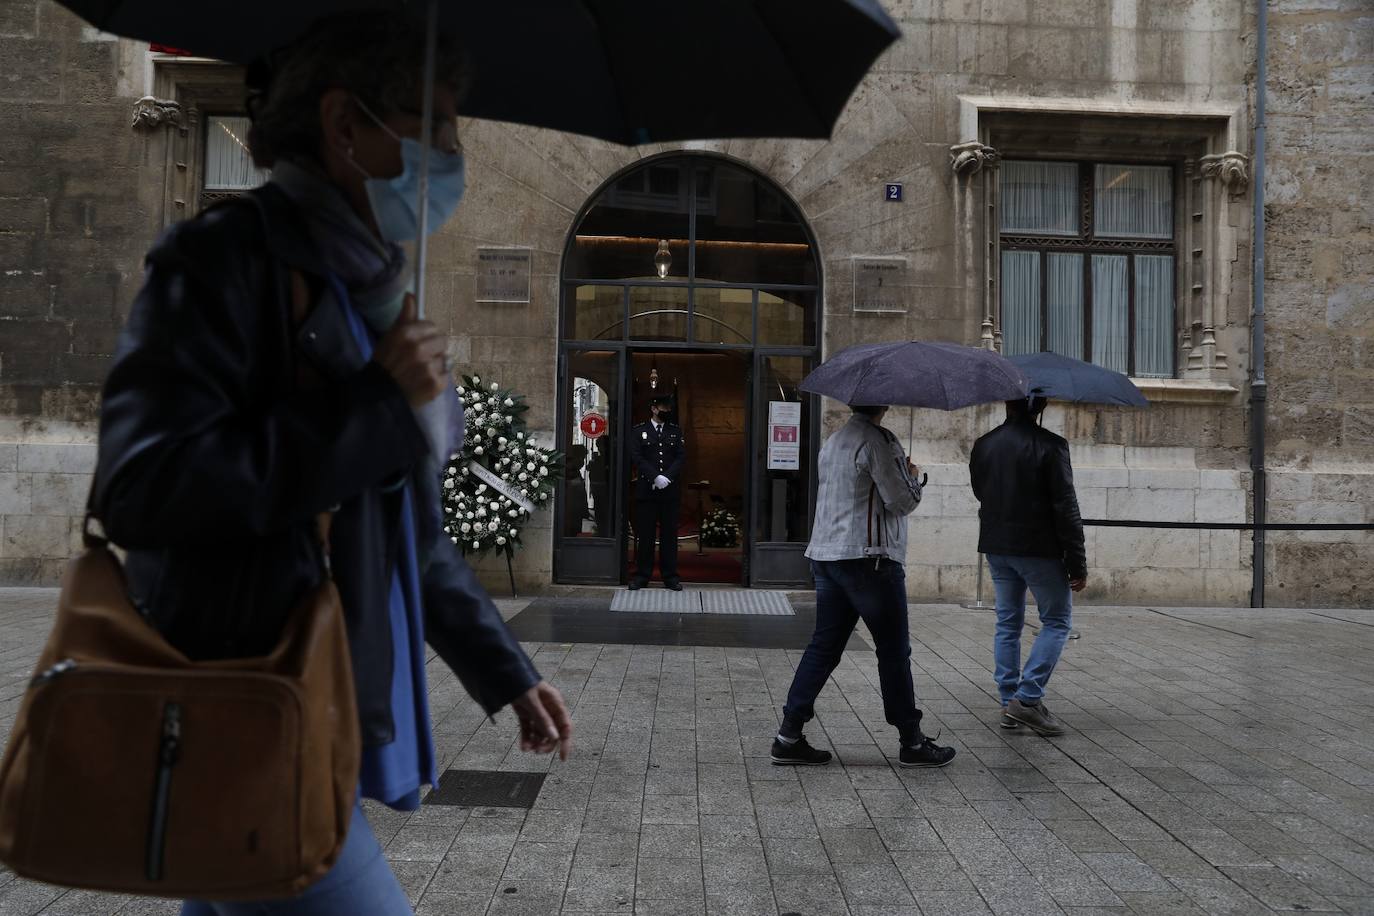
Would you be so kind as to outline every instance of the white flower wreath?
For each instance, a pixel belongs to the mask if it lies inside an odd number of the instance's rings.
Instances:
[[[445,531],[464,553],[482,555],[492,551],[511,556],[520,545],[520,529],[531,515],[519,502],[531,504],[537,509],[550,505],[558,474],[551,472],[562,458],[554,449],[539,447],[529,440],[523,417],[528,408],[523,396],[475,375],[465,376],[456,390],[464,403],[465,422],[463,451],[451,457],[444,482]],[[469,462],[479,465],[505,485],[508,493],[521,497],[518,501],[481,481]]]

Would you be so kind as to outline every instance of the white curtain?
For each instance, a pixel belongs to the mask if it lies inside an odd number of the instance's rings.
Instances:
[[[1174,257],[1167,255],[1135,255],[1135,375],[1145,377],[1171,377],[1173,366]]]
[[[1047,253],[1046,278],[1047,350],[1078,359],[1084,358],[1084,306],[1083,256],[1079,254]]]
[[[1003,352],[1007,355],[1014,355],[1039,352],[1041,339],[1040,324],[1040,253],[1033,251],[1003,251],[1002,256],[1002,320]]]
[[[269,177],[268,171],[256,167],[253,163],[247,147],[247,136],[250,122],[247,117],[210,116],[207,120],[204,186],[206,190],[240,190],[252,188],[264,183]]]
[[[1095,235],[1167,239],[1173,237],[1172,191],[1172,170],[1166,166],[1148,166],[1099,164],[1095,166],[1094,225]]]
[[[1123,373],[1128,371],[1128,326],[1129,310],[1128,287],[1128,258],[1123,255],[1092,255],[1092,363]]]
[[[1008,160],[999,168],[1001,221],[1002,232],[1031,232],[1045,234],[1077,234],[1079,228],[1077,213],[1077,164],[1071,163]]]

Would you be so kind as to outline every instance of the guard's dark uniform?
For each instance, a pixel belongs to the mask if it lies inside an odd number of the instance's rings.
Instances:
[[[664,583],[674,583],[678,580],[677,563],[677,532],[680,496],[680,478],[685,456],[684,439],[677,424],[665,423],[657,430],[653,422],[646,422],[632,428],[631,459],[638,476],[635,485],[636,579],[645,584],[651,577],[653,569],[655,530],[658,529],[660,569]],[[654,480],[659,474],[671,481],[667,487],[657,490],[653,489]]]

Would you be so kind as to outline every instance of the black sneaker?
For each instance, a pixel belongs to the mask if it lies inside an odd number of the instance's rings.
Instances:
[[[827,764],[832,758],[832,754],[828,751],[817,749],[808,744],[806,737],[802,736],[790,745],[775,737],[771,750],[771,760],[774,765],[793,765],[818,766]]]
[[[1001,708],[999,715],[999,724],[1001,728],[1010,730],[1019,728],[1021,724],[1007,714],[1007,708],[1005,704]]]
[[[670,590],[677,591],[682,591],[683,587],[679,579],[676,578],[665,581],[665,587]]]
[[[952,761],[956,755],[955,749],[936,745],[933,739],[921,733],[918,744],[911,746],[904,746],[900,748],[899,757],[899,765],[905,768],[926,767],[943,767]]]
[[[1037,733],[1043,736],[1056,736],[1064,734],[1065,730],[1062,725],[1049,711],[1043,701],[1031,707],[1013,698],[1007,705],[1007,716],[1018,722],[1027,726]]]
[[[629,590],[640,590],[647,584],[644,580],[637,578],[630,579],[628,586]]]

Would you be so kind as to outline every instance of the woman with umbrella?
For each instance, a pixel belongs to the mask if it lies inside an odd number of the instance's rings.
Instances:
[[[387,14],[358,14],[323,21],[253,74],[251,147],[257,164],[274,170],[270,185],[172,228],[148,255],[146,276],[103,393],[95,508],[113,541],[127,548],[129,590],[167,639],[192,658],[246,657],[270,650],[287,610],[318,578],[316,515],[333,512],[327,545],[347,624],[362,735],[360,794],[404,811],[418,805],[420,786],[436,781],[436,760],[426,703],[424,640],[430,642],[488,714],[512,705],[523,750],[569,753],[572,729],[562,698],[537,672],[441,527],[438,477],[461,429],[439,328],[417,318],[401,243],[417,240],[416,179],[427,158],[430,228],[452,215],[464,190],[464,171],[454,112],[463,85],[461,59],[440,43],[430,123],[421,116],[423,89],[417,55],[424,33]],[[187,903],[183,913],[406,914],[411,910],[359,808],[333,870],[296,899],[262,903]]]

